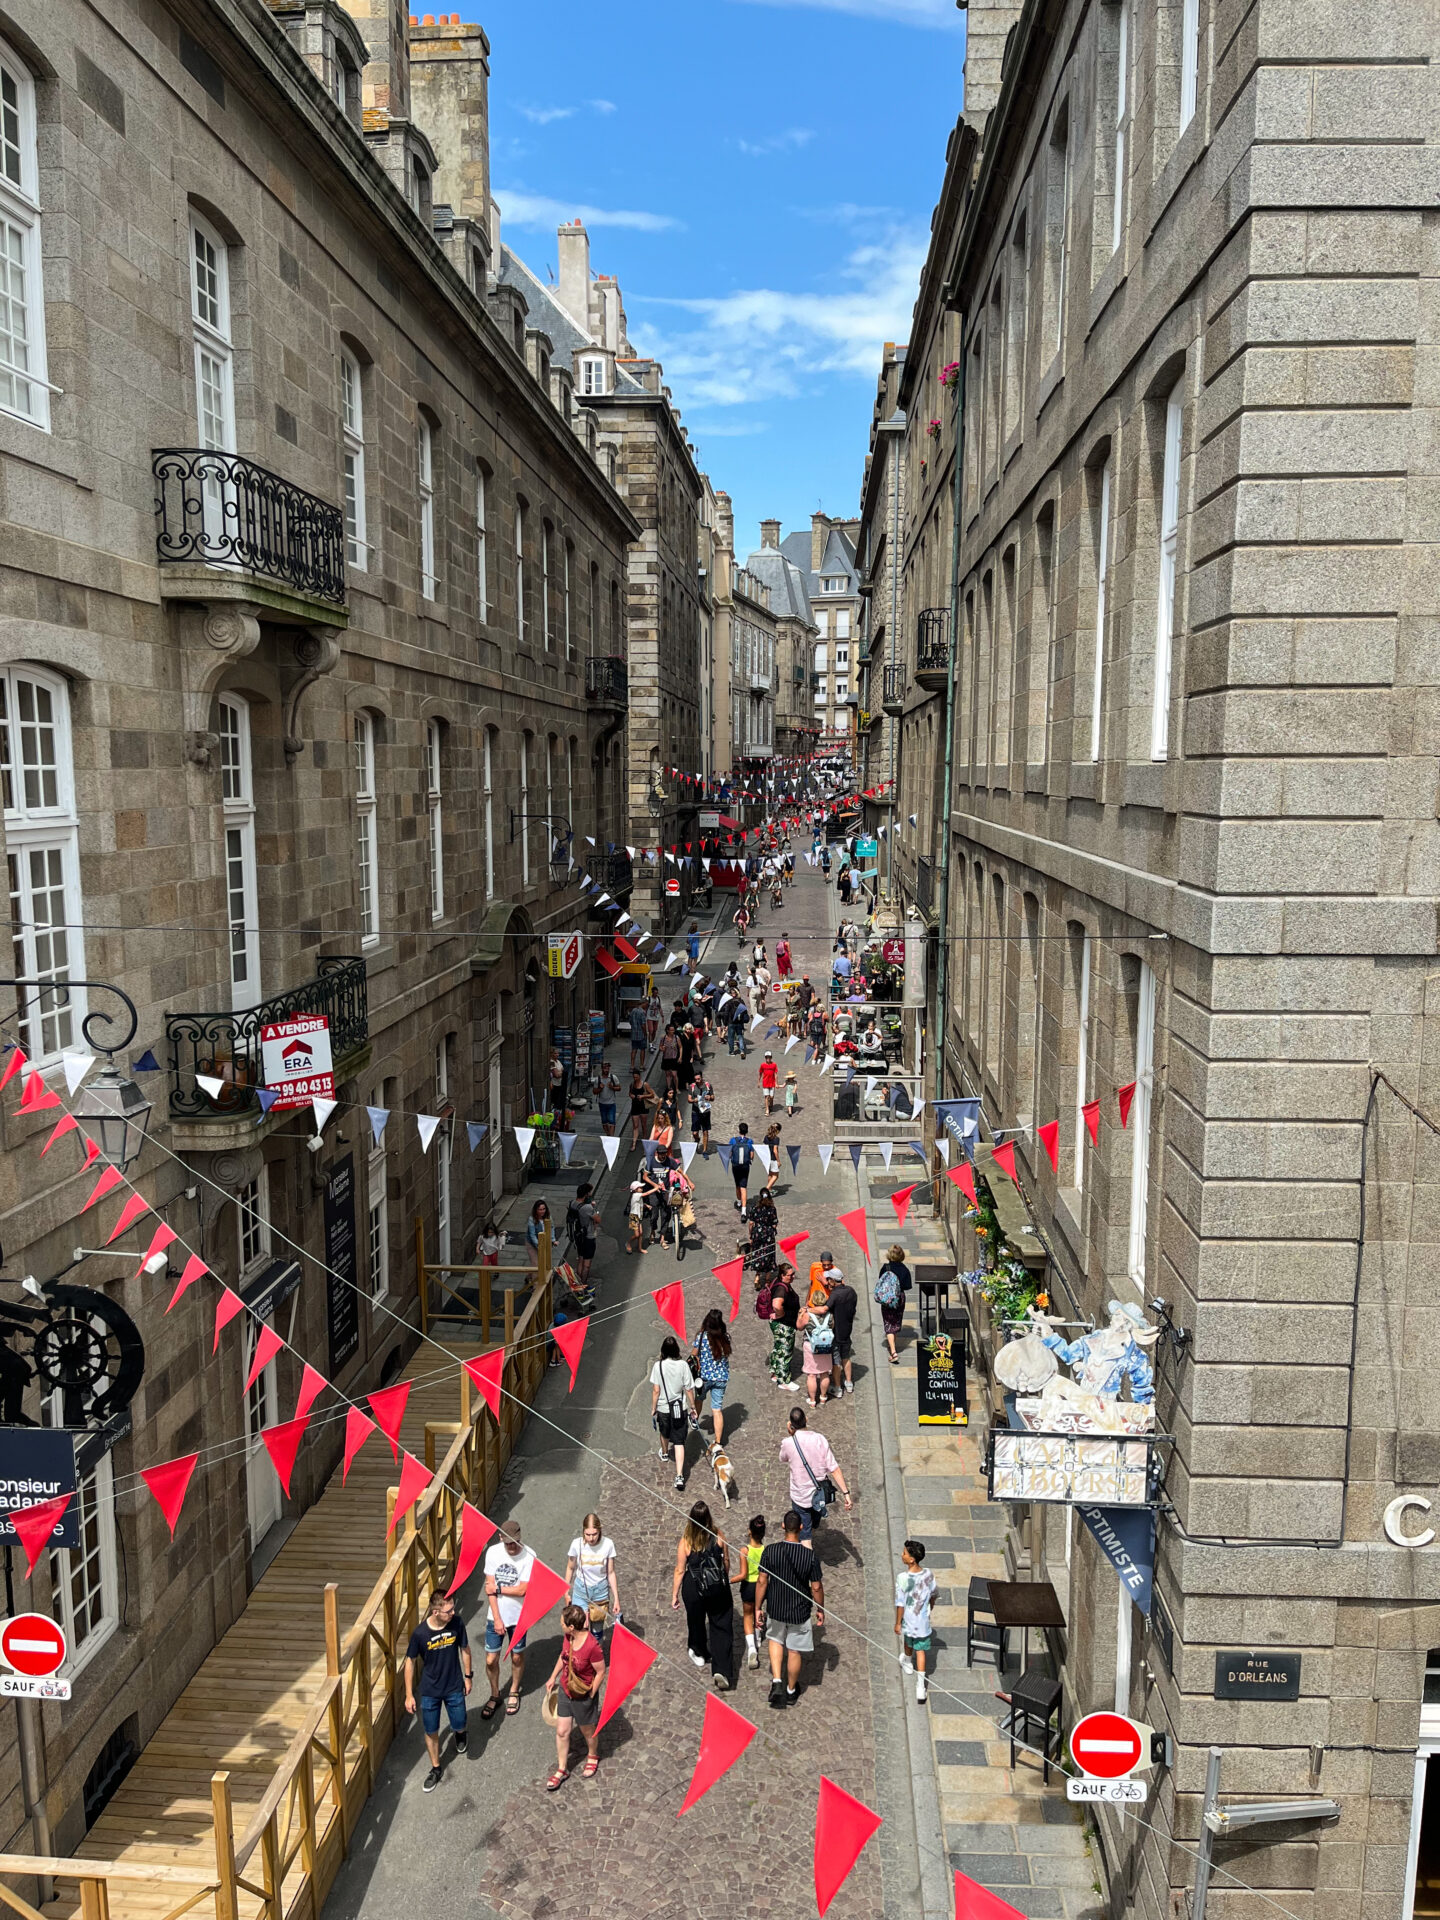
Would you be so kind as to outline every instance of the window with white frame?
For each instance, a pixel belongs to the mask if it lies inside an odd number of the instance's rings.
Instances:
[[[541,528],[541,620],[544,648],[548,651],[552,649],[550,582],[551,550],[554,530],[548,520],[543,520]]]
[[[344,509],[348,565],[364,570],[367,565],[364,432],[361,372],[358,361],[348,352],[341,351],[341,367]]]
[[[835,621],[835,635],[837,639],[847,639],[850,634],[850,613],[848,609],[839,609],[836,614]]]
[[[17,665],[0,671],[0,785],[3,795],[13,952],[17,975],[41,983],[36,993],[21,998],[17,1023],[18,1037],[29,1059],[43,1065],[75,1042],[85,1010],[83,989],[69,987],[71,978],[84,974],[77,815],[74,789],[68,697],[62,681],[37,669]]]
[[[251,1005],[261,999],[254,791],[249,704],[234,695],[220,698],[218,730],[222,796],[225,866],[225,884],[232,1004],[238,1007]]]
[[[1130,9],[1128,0],[1120,0],[1116,25],[1116,97],[1114,113],[1114,138],[1111,254],[1120,247],[1123,224],[1126,142],[1128,127],[1129,52]]]
[[[1146,1255],[1151,1116],[1153,1108],[1153,1062],[1156,1016],[1156,976],[1150,967],[1142,962],[1139,967],[1136,1021],[1135,1063],[1135,1092],[1129,1116],[1132,1153],[1128,1265],[1129,1277],[1143,1293],[1146,1285]]]
[[[192,274],[191,281],[198,424],[201,447],[217,451],[235,451],[233,369],[228,248],[216,230],[198,215],[191,213]]]
[[[495,880],[494,793],[493,781],[495,744],[496,735],[494,728],[486,728],[483,738],[482,773],[482,789],[484,832],[484,884],[486,901],[493,900],[495,896]]]
[[[477,617],[482,624],[488,620],[487,527],[486,473],[484,467],[477,464],[475,500],[476,571],[477,577]]]
[[[76,1548],[50,1551],[52,1600],[69,1647],[70,1673],[78,1671],[119,1626],[118,1561],[112,1454],[108,1449],[88,1472],[80,1475],[73,1503],[78,1540]],[[59,1428],[64,1422],[63,1395],[57,1392],[45,1404],[46,1425]]]
[[[379,1142],[372,1145],[367,1168],[367,1279],[372,1302],[383,1301],[389,1290],[388,1159],[383,1130]],[[374,1089],[369,1104],[376,1107],[388,1106],[384,1084]]]
[[[353,723],[356,852],[359,928],[362,946],[377,944],[379,937],[379,891],[374,720],[368,713],[356,713]]]
[[[426,801],[430,830],[430,907],[432,920],[438,922],[445,917],[445,889],[441,776],[441,723],[433,720],[426,727]]]
[[[518,644],[524,645],[527,639],[526,626],[527,614],[525,592],[525,507],[523,502],[517,500],[514,513],[514,542],[516,629]]]
[[[237,1250],[238,1272],[242,1277],[254,1271],[271,1256],[268,1179],[268,1168],[262,1164],[256,1176],[237,1190],[236,1198]]]
[[[604,358],[586,356],[581,359],[581,391],[583,395],[603,395],[606,391],[606,364]]]
[[[34,83],[28,69],[4,42],[0,40],[0,408],[46,430],[50,424],[41,273],[41,235]]]
[[[1163,467],[1159,518],[1160,540],[1158,601],[1154,667],[1151,741],[1151,759],[1163,760],[1167,757],[1175,607],[1182,418],[1183,414],[1182,383],[1177,382],[1166,400]]]
[[[1107,456],[1100,475],[1099,523],[1096,553],[1096,606],[1093,649],[1089,757],[1092,762],[1100,760],[1103,706],[1111,508],[1112,460]]]
[[[1179,103],[1179,131],[1183,131],[1194,116],[1197,107],[1199,66],[1200,12],[1199,0],[1183,0],[1181,26],[1180,98]]]
[[[423,415],[417,421],[417,486],[420,534],[419,560],[421,595],[425,600],[434,600],[436,596],[435,513],[432,429]]]
[[[528,731],[521,734],[519,777],[521,872],[522,887],[530,884],[530,841],[528,808],[529,786],[529,767],[532,736]]]
[[[835,665],[837,670],[848,670],[849,664],[849,646],[837,646],[835,652]]]

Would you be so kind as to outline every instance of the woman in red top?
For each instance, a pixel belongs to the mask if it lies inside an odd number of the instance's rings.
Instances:
[[[778,1066],[773,1057],[773,1053],[767,1051],[759,1069],[759,1083],[765,1097],[765,1109],[768,1114],[773,1112],[774,1097],[778,1079]]]
[[[598,1771],[598,1720],[600,1708],[600,1689],[606,1665],[602,1644],[590,1631],[587,1610],[573,1603],[565,1608],[562,1615],[564,1631],[560,1653],[545,1690],[558,1689],[556,1734],[557,1766],[546,1782],[547,1791],[556,1792],[569,1776],[569,1759],[573,1728],[579,1725],[588,1750],[581,1774],[589,1779]]]
[[[791,963],[791,956],[788,940],[788,935],[782,934],[776,945],[776,958],[778,973],[781,980],[790,979],[792,970]]]

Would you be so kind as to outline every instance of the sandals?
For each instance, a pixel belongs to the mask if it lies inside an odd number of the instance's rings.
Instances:
[[[598,1771],[600,1762],[597,1757],[591,1756],[586,1759],[581,1769],[582,1777],[587,1778],[593,1778]]]
[[[520,1704],[520,1694],[511,1691],[506,1698],[506,1716],[512,1716],[518,1712]]]
[[[482,1720],[491,1720],[500,1709],[500,1696],[492,1696],[479,1710]]]
[[[558,1790],[570,1776],[568,1770],[557,1769],[550,1774],[545,1784],[547,1791],[552,1793]]]

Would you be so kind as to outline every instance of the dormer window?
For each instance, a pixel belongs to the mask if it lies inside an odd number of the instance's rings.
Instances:
[[[581,391],[583,395],[602,395],[607,392],[606,373],[606,362],[602,356],[584,356],[581,361]]]

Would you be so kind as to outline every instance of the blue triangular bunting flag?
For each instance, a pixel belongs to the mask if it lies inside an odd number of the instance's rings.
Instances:
[[[479,1123],[467,1120],[467,1132],[470,1152],[474,1153],[489,1131],[489,1123]]]
[[[158,1062],[152,1050],[146,1049],[138,1061],[133,1064],[132,1072],[156,1072],[160,1070]]]
[[[788,1145],[786,1149],[791,1164],[792,1174],[798,1170],[798,1165],[802,1149],[799,1145]]]
[[[848,1144],[853,1166],[858,1170],[863,1149],[863,1143],[852,1142]]]
[[[384,1132],[389,1116],[389,1110],[379,1106],[367,1106],[366,1110],[371,1124],[374,1143],[377,1147],[381,1144]]]
[[[269,1089],[257,1088],[257,1098],[263,1111],[268,1113],[278,1098],[278,1093]]]

